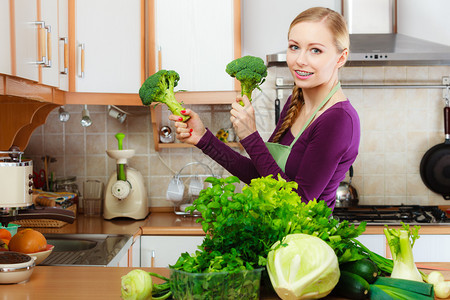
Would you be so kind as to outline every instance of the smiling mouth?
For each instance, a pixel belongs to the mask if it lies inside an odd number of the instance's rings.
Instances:
[[[309,76],[313,74],[312,72],[300,71],[294,71],[300,76]]]

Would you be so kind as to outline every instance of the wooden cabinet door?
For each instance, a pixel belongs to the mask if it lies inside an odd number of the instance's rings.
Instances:
[[[187,252],[190,254],[195,252],[198,248],[197,247],[203,242],[204,236],[141,236],[141,267],[167,267],[170,265],[175,264],[182,253]]]
[[[180,75],[180,80],[177,89],[191,91],[227,91],[234,90],[234,81],[225,71],[226,65],[234,59],[234,13],[233,0],[212,1],[208,0],[156,0],[155,4],[156,34],[156,50],[159,54],[157,60],[162,69],[171,69],[177,71]]]
[[[11,28],[10,23],[10,11],[9,0],[0,0],[0,43],[1,47],[0,48],[0,74],[4,74],[11,75],[11,39],[10,32]]]
[[[76,0],[75,24],[76,44],[76,69],[75,92],[121,93],[138,93],[141,83],[141,36],[141,0],[97,0],[93,1],[87,0]]]
[[[14,16],[15,38],[16,75],[16,76],[35,81],[39,81],[39,65],[36,63],[41,60],[38,57],[38,27],[34,22],[38,21],[37,18],[37,10],[36,1],[32,0],[14,0]]]

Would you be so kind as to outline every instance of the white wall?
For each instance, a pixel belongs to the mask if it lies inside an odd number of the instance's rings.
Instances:
[[[398,0],[398,11],[397,15],[398,23],[398,32],[407,35],[443,44],[450,45],[450,19],[449,15],[450,11],[450,1],[446,0],[429,0],[425,1],[421,0]]]
[[[316,0],[312,1],[288,0],[244,0],[241,2],[242,12],[242,55],[251,55],[260,57],[266,60],[266,55],[283,51],[287,49],[287,34],[290,23],[298,14],[304,10],[314,6],[322,6],[330,8],[340,12],[341,0]]]

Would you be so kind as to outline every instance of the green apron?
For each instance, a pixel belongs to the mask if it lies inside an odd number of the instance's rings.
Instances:
[[[283,172],[285,172],[286,163],[291,151],[293,146],[310,123],[313,119],[319,110],[322,108],[341,86],[339,81],[338,84],[333,88],[322,102],[317,108],[307,121],[299,133],[294,140],[290,145],[284,145],[277,143],[267,142],[265,143],[269,151],[276,162]]]

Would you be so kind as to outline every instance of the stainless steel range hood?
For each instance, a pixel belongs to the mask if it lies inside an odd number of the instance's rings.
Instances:
[[[350,37],[350,54],[346,66],[409,66],[432,65],[450,65],[450,46],[435,43],[401,34],[396,33],[396,5],[395,0],[343,0],[343,14],[347,21],[349,27]],[[284,51],[276,54],[267,55],[267,61],[269,66],[276,65],[286,65],[286,53]],[[377,28],[373,24],[381,24]]]

